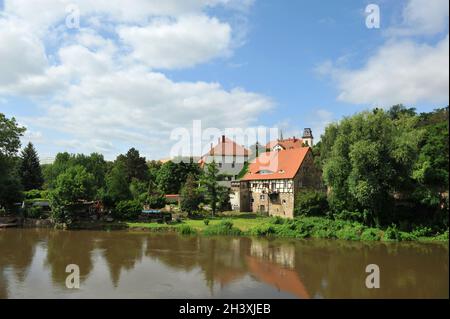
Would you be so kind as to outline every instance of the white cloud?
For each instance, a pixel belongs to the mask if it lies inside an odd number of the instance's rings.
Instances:
[[[235,46],[233,24],[228,21],[220,21],[206,12],[206,8],[217,6],[236,11],[239,16],[245,15],[254,0],[170,0],[164,1],[130,0],[125,7],[123,1],[113,0],[86,1],[48,0],[31,1],[19,0],[6,0],[0,19],[0,43],[9,43],[0,47],[0,96],[28,98],[39,108],[40,115],[19,118],[30,127],[30,133],[25,137],[40,142],[46,156],[52,156],[51,150],[79,152],[99,151],[111,158],[132,146],[140,148],[143,154],[151,154],[153,158],[166,156],[171,146],[170,131],[178,127],[190,127],[193,120],[201,119],[203,127],[244,127],[254,122],[260,113],[272,107],[272,101],[265,96],[238,88],[226,90],[219,83],[193,82],[175,82],[162,73],[148,70],[189,67],[231,54]],[[82,28],[70,31],[64,25],[67,4],[78,4]]]
[[[45,48],[38,38],[34,36],[30,29],[21,24],[19,20],[11,18],[9,20],[0,16],[0,79],[0,92],[10,84],[16,82],[33,75],[42,74],[48,65],[48,62],[45,53]]]
[[[410,0],[403,10],[403,20],[400,26],[390,28],[388,33],[392,35],[402,36],[421,35],[432,35],[444,31],[448,28],[449,10],[449,0]]]
[[[316,70],[319,74],[331,76],[339,91],[338,100],[351,103],[384,106],[400,103],[415,105],[422,103],[446,104],[449,100],[449,71],[448,0],[429,1],[425,0],[409,0],[403,11],[403,22],[388,29],[386,42],[379,47],[372,55],[368,57],[366,62],[361,68],[351,68],[343,66],[348,62],[337,60],[338,62],[326,61],[317,67]],[[429,41],[415,37],[419,35],[426,37],[441,37],[438,42],[433,38]]]
[[[152,68],[173,68],[188,67],[211,60],[213,57],[228,55],[231,38],[231,28],[227,23],[222,23],[215,18],[210,18],[204,15],[200,16],[195,16],[184,16],[174,21],[158,20],[144,27],[132,26],[134,27],[123,27],[119,28],[118,33],[122,40],[132,48],[131,57],[136,60]]]
[[[398,103],[415,104],[422,102],[443,103],[448,103],[449,89],[449,38],[447,34],[447,37],[435,45],[420,44],[407,40],[399,42],[390,42],[384,45],[369,59],[364,67],[355,70],[330,67],[329,62],[322,68],[321,72],[328,72],[336,82],[340,93],[338,99],[342,101],[357,104],[361,103],[373,105],[388,106]]]

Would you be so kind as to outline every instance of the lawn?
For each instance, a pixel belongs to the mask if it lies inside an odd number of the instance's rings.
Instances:
[[[233,221],[233,226],[237,228],[244,232],[256,226],[261,224],[269,218],[265,217],[260,217],[255,214],[241,213],[224,213],[219,216],[213,218],[209,216],[209,226],[213,225],[218,224],[225,219]],[[185,219],[181,224],[177,224],[171,225],[155,223],[149,223],[129,222],[127,223],[128,227],[133,228],[138,228],[154,230],[167,230],[167,228],[175,228],[181,225],[187,225],[193,228],[197,231],[201,232],[207,227],[203,219]]]

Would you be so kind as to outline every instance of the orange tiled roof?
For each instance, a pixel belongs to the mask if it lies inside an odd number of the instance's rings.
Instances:
[[[266,144],[266,149],[268,149],[272,150],[276,145],[280,145],[283,149],[292,149],[299,148],[303,147],[303,140],[298,138],[293,137],[293,138],[284,139],[282,140],[278,140],[272,141]]]
[[[225,137],[226,136],[222,136],[220,139],[218,144],[214,147],[206,154],[202,157],[217,155],[236,156],[248,156],[250,152],[249,150],[230,139]]]
[[[242,180],[261,180],[284,179],[290,179],[294,178],[311,148],[307,147],[300,148],[297,148],[263,153],[250,164],[248,171]]]

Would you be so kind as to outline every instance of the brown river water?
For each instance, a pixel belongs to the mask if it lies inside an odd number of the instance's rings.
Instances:
[[[448,243],[369,243],[328,240],[300,240],[235,237],[185,237],[174,234],[157,234],[120,231],[62,231],[43,229],[0,229],[0,298],[302,298],[449,298],[449,254]],[[368,275],[365,271],[368,264],[377,264],[380,270],[380,289],[367,289],[365,282]],[[69,263],[78,265],[80,272],[80,289],[66,288],[66,267]]]

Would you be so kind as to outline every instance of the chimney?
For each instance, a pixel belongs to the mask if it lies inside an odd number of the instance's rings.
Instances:
[[[225,143],[225,135],[222,135],[222,143]]]

